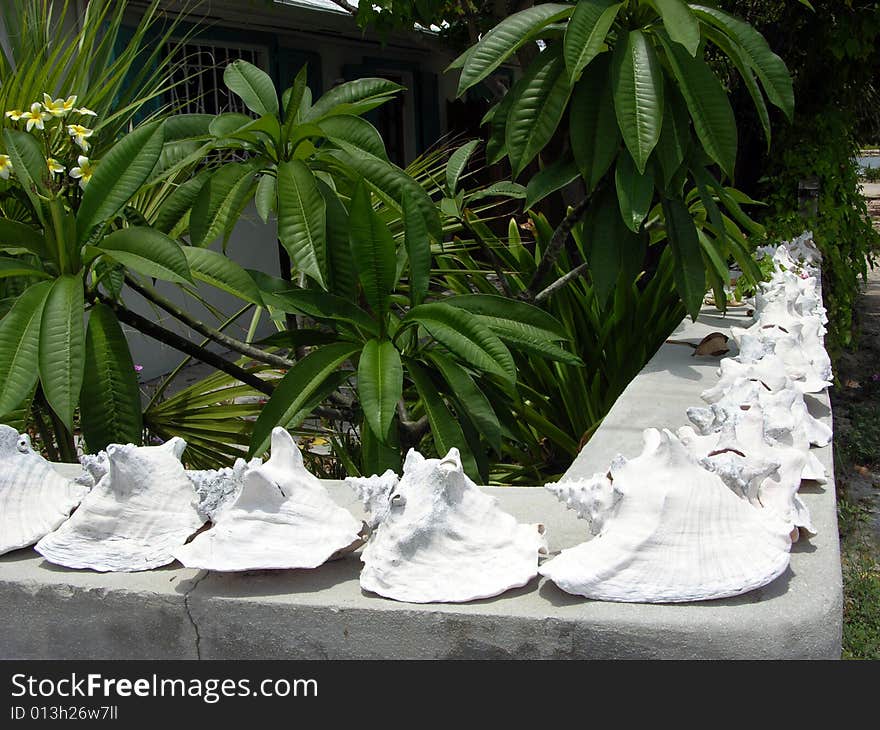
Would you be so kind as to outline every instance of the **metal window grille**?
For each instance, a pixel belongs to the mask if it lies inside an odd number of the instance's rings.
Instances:
[[[199,113],[216,114],[228,112],[250,113],[241,99],[227,89],[223,81],[223,73],[228,64],[240,58],[266,70],[267,66],[267,54],[265,48],[235,44],[222,44],[203,41],[197,41],[168,49],[174,64],[173,86],[169,92],[167,101],[181,113]]]

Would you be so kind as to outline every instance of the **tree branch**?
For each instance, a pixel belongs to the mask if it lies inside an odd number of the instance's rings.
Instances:
[[[218,354],[199,346],[187,339],[126,308],[118,302],[101,294],[92,293],[88,297],[91,302],[98,301],[112,308],[118,319],[150,337],[172,347],[233,377],[243,383],[270,397],[274,390],[274,385],[267,381],[229,361]]]
[[[540,303],[546,299],[558,290],[565,286],[568,282],[582,275],[589,267],[587,263],[582,263],[555,281],[537,294],[534,298],[534,303]]]
[[[126,274],[125,281],[128,286],[139,293],[147,300],[152,302],[195,331],[212,340],[234,351],[258,361],[275,367],[287,369],[293,367],[294,362],[242,342],[195,319],[164,297],[151,287],[142,284]]]
[[[538,266],[525,292],[520,296],[524,301],[535,301],[535,291],[553,267],[567,242],[574,226],[583,216],[590,202],[590,198],[585,198],[575,205],[555,230]]]
[[[330,1],[353,16],[357,16],[358,8],[355,6],[353,6],[344,0],[332,0]]]

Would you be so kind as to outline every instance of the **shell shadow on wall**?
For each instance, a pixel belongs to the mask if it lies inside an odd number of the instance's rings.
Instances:
[[[381,476],[346,479],[358,493],[370,514],[369,522],[374,530],[362,554],[364,565],[359,579],[362,589],[396,600],[417,603],[442,602],[464,602],[498,595],[510,589],[523,586],[537,576],[539,553],[547,552],[542,525],[518,523],[514,517],[500,509],[496,499],[483,491],[464,474],[458,450],[453,447],[444,459],[427,459],[411,448],[406,458],[401,480],[389,471]]]
[[[181,438],[174,438],[160,446],[139,447],[113,444],[107,447],[107,470],[68,521],[39,541],[35,549],[50,562],[72,568],[84,568],[105,572],[127,572],[147,570],[174,562],[173,550],[184,544],[205,523],[197,511],[197,495],[179,460],[187,444]]]
[[[46,460],[32,449],[29,437],[6,425],[0,424],[0,554],[32,545],[63,523],[88,492],[88,487],[62,477]]]
[[[599,474],[580,483],[561,483],[546,486],[593,523],[595,537],[543,563],[539,572],[567,592],[599,600],[654,603],[695,601],[735,596],[768,584],[786,570],[790,557],[789,527],[785,522],[737,497],[716,475],[702,468],[679,440],[668,430],[647,429],[644,433],[645,446],[641,456],[630,460],[615,458],[607,475]]]
[[[276,428],[272,431],[271,457],[264,465],[257,461],[247,465],[242,461],[232,470],[240,472],[241,488],[227,505],[213,512],[213,527],[201,533],[190,543],[176,549],[173,555],[187,567],[219,571],[241,571],[263,569],[315,568],[332,558],[355,549],[362,543],[360,532],[363,525],[345,509],[335,504],[320,481],[306,470],[300,450],[286,429]]]

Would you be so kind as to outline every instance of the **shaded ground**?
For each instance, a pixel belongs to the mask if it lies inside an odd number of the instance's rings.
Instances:
[[[836,381],[831,393],[834,415],[835,447],[835,466],[844,586],[844,658],[863,658],[880,659],[880,268],[870,271],[867,287],[860,301],[858,314],[861,332],[857,350],[842,355],[836,365]],[[880,224],[880,186],[876,186],[877,198],[868,200],[876,226]]]

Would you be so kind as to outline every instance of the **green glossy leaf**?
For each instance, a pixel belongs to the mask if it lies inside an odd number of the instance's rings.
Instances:
[[[254,200],[258,215],[266,224],[275,209],[277,201],[276,180],[275,176],[267,173],[260,176],[255,191]]]
[[[578,178],[580,174],[578,167],[573,160],[560,159],[556,162],[544,168],[530,179],[526,188],[525,210],[528,210],[549,195],[563,188]]]
[[[192,113],[184,113],[171,116],[164,120],[164,138],[166,143],[197,138],[205,138],[209,133],[209,127],[215,116],[210,114]]]
[[[187,260],[179,244],[159,231],[145,227],[130,227],[115,231],[101,240],[99,250],[113,260],[137,272],[147,276],[179,283],[191,282],[192,280]]]
[[[345,343],[326,345],[314,351],[296,363],[281,380],[255,423],[247,458],[264,454],[269,445],[272,429],[278,425],[291,429],[299,425],[292,417],[301,414],[300,423],[308,414],[302,412],[302,407],[330,376],[334,374],[344,362],[361,349],[361,344]]]
[[[194,279],[202,281],[242,299],[260,306],[263,304],[258,287],[245,270],[226,256],[213,250],[186,246],[181,249],[186,258],[191,273]]]
[[[260,115],[277,115],[279,111],[279,106],[274,84],[268,74],[257,67],[243,60],[239,59],[228,65],[224,71],[223,78],[227,87],[242,99],[250,110]]]
[[[6,218],[0,218],[0,249],[24,249],[42,258],[48,257],[44,237],[40,231],[26,224]]]
[[[327,223],[326,232],[326,249],[329,285],[331,292],[350,301],[356,301],[357,285],[357,275],[351,253],[349,238],[349,218],[348,213],[335,191],[318,177],[317,182],[318,188],[325,202]]]
[[[620,212],[625,225],[634,233],[639,230],[651,207],[654,189],[654,180],[650,170],[641,175],[636,169],[630,154],[624,153],[618,157],[615,173],[615,183]]]
[[[279,163],[277,188],[278,194],[278,235],[289,255],[294,268],[305,273],[321,286],[326,288],[326,204],[317,186],[316,177],[300,159]]]
[[[369,122],[363,118],[351,115],[336,115],[325,119],[320,122],[319,129],[332,141],[341,140],[380,159],[388,161],[387,154],[383,140],[377,129]]]
[[[361,444],[361,473],[365,475],[377,475],[382,474],[389,469],[398,474],[401,472],[401,454],[397,427],[392,427],[391,432],[390,445],[383,444],[375,435],[365,418],[361,425],[360,438]]]
[[[706,279],[704,265],[696,227],[689,211],[682,201],[675,199],[663,198],[663,205],[669,242],[675,258],[674,278],[675,284],[690,316],[695,320],[699,314],[706,290]]]
[[[19,276],[29,276],[47,279],[53,278],[51,275],[40,269],[19,259],[0,256],[0,279]]]
[[[481,140],[472,140],[459,147],[450,157],[446,166],[446,185],[447,191],[450,195],[454,195],[458,186],[459,178],[466,168],[468,161],[479,144]]]
[[[584,235],[588,244],[587,257],[590,275],[596,295],[603,307],[617,284],[622,268],[621,248],[632,243],[632,234],[624,225],[616,199],[615,191],[607,187],[589,210],[584,223]]]
[[[457,93],[460,96],[469,88],[485,78],[509,58],[516,50],[535,37],[534,34],[546,26],[569,16],[574,10],[572,6],[558,3],[545,3],[514,13],[500,22],[488,32],[483,37],[469,52],[462,68]]]
[[[748,24],[716,8],[696,5],[691,5],[691,10],[704,22],[715,26],[739,46],[747,63],[756,73],[770,101],[784,112],[788,119],[792,120],[794,112],[794,98],[792,78],[783,60],[771,50],[763,36]]]
[[[298,118],[298,114],[307,86],[307,79],[308,69],[307,65],[303,65],[300,69],[295,78],[293,84],[283,95],[284,117],[284,122],[282,135],[285,142],[289,141]]]
[[[82,279],[78,276],[64,275],[55,280],[45,302],[41,317],[38,366],[41,384],[48,403],[69,431],[73,432],[73,419],[83,381],[85,333],[84,328],[84,296]]]
[[[718,79],[703,59],[694,59],[678,44],[672,43],[659,34],[666,50],[666,56],[688,108],[698,137],[708,155],[717,163],[728,176],[733,177],[737,148],[737,133],[734,115],[726,92]]]
[[[294,312],[322,320],[345,322],[353,325],[373,335],[379,335],[378,323],[370,317],[368,313],[359,307],[353,301],[320,290],[310,289],[291,289],[289,282],[281,282],[286,284],[286,288],[269,291],[261,285],[262,296],[266,304],[288,312]],[[265,284],[266,278],[257,279],[257,284]],[[253,276],[255,272],[248,272]]]
[[[209,125],[209,131],[212,136],[219,138],[224,138],[233,135],[246,127],[255,121],[253,117],[239,112],[229,112],[219,114],[213,118]],[[257,139],[252,134],[250,137],[244,136],[250,139]]]
[[[634,30],[618,38],[612,60],[612,81],[614,108],[622,136],[639,172],[644,172],[647,161],[659,138],[662,124],[664,104],[663,85],[663,71],[653,47],[644,33],[638,30]]]
[[[569,335],[559,320],[549,313],[533,305],[498,295],[484,294],[467,294],[448,297],[443,300],[443,304],[451,305],[481,316],[491,325],[505,321],[514,324],[526,325],[534,329],[534,336],[549,340],[568,339]]]
[[[753,101],[767,141],[767,148],[769,152],[771,140],[771,130],[768,110],[754,73],[751,68],[745,55],[740,46],[731,41],[726,35],[712,28],[706,28],[706,35],[719,49],[726,54],[736,67]]]
[[[448,455],[450,450],[456,447],[459,451],[464,470],[472,479],[479,480],[479,472],[475,461],[459,424],[454,417],[428,374],[422,367],[413,362],[409,361],[407,365],[408,372],[415,385],[424,406],[438,455],[442,458]]]
[[[394,287],[396,276],[396,248],[394,240],[386,224],[373,210],[370,194],[365,185],[359,184],[355,190],[351,203],[349,216],[351,252],[367,302],[378,319],[383,332],[386,325],[385,321],[390,305],[390,296]]]
[[[525,199],[527,192],[526,187],[518,183],[506,182],[496,182],[481,190],[476,191],[467,198],[467,203],[472,203],[476,201],[490,197],[503,197],[515,199]]]
[[[157,213],[153,223],[154,227],[164,233],[171,235],[173,231],[184,224],[188,219],[189,214],[201,190],[212,174],[212,170],[203,170],[194,177],[179,185],[163,202]]]
[[[474,315],[460,308],[443,303],[430,303],[414,306],[403,319],[402,324],[410,322],[418,323],[432,336],[460,358],[477,368],[486,372],[493,373],[512,383],[516,381],[516,370],[513,359],[508,349],[498,337]]]
[[[101,159],[95,166],[94,172],[85,190],[77,215],[77,234],[80,242],[86,241],[93,229],[116,215],[148,179],[159,159],[164,143],[164,128],[161,122],[153,122],[137,128],[120,139]]]
[[[664,187],[668,187],[684,161],[688,147],[690,131],[690,122],[687,107],[681,96],[671,83],[666,86],[664,119],[660,137],[656,148],[655,154],[661,169]]]
[[[435,205],[422,186],[398,167],[388,162],[355,147],[347,142],[337,139],[335,143],[341,148],[343,161],[355,172],[366,180],[373,192],[377,194],[387,206],[398,213],[402,213],[401,204],[404,189],[409,193],[422,213],[432,237],[437,241],[443,238],[440,218]]]
[[[506,123],[505,142],[514,177],[518,176],[551,139],[562,118],[567,106],[571,90],[565,71],[564,62],[558,49],[548,48],[530,65],[525,77],[527,81],[522,87],[519,95],[514,99],[508,112]]]
[[[46,298],[53,284],[52,282],[41,282],[26,289],[15,301],[11,309],[0,322],[0,413],[7,413],[18,407],[33,389],[37,381],[38,371],[37,365],[39,348],[41,318]]]
[[[364,346],[358,364],[357,388],[364,416],[373,432],[383,443],[387,443],[396,412],[396,406],[402,395],[403,381],[403,369],[399,353],[389,340],[370,339]]]
[[[410,299],[412,306],[420,303],[428,293],[431,262],[431,241],[427,226],[421,211],[416,205],[409,191],[404,191],[404,196],[402,202],[404,230],[404,240],[409,262],[410,282]]]
[[[696,57],[701,38],[699,23],[694,14],[683,0],[650,0],[663,20],[663,25],[671,40],[682,45],[692,57]]]
[[[428,357],[435,365],[449,387],[447,393],[451,397],[466,410],[468,415],[489,443],[497,452],[501,452],[502,434],[500,423],[489,400],[468,372],[453,359],[435,349],[428,352]]]
[[[139,386],[132,359],[123,331],[112,309],[102,304],[96,304],[90,311],[85,343],[85,373],[80,397],[81,425],[89,450],[94,453],[112,443],[141,443],[143,429]]]
[[[617,153],[621,137],[616,118],[610,78],[610,59],[600,57],[586,69],[573,91],[570,110],[569,135],[572,152],[583,179],[589,191],[594,190],[599,181],[609,169]]]
[[[373,108],[386,102],[404,88],[400,85],[382,78],[361,78],[341,84],[332,88],[319,98],[304,116],[303,121],[317,121],[336,114],[361,114]]]
[[[15,174],[21,186],[29,198],[37,215],[41,216],[42,206],[40,196],[48,196],[46,184],[49,175],[46,160],[39,144],[34,135],[18,130],[3,129],[3,140]]]
[[[190,237],[193,245],[206,246],[222,234],[232,228],[237,221],[240,208],[255,186],[255,174],[259,164],[252,162],[245,163],[229,163],[215,171],[202,186],[195,198],[190,216]]]
[[[606,37],[623,4],[612,0],[580,0],[577,5],[565,31],[564,42],[564,55],[570,84],[574,85],[583,70],[606,47]]]

